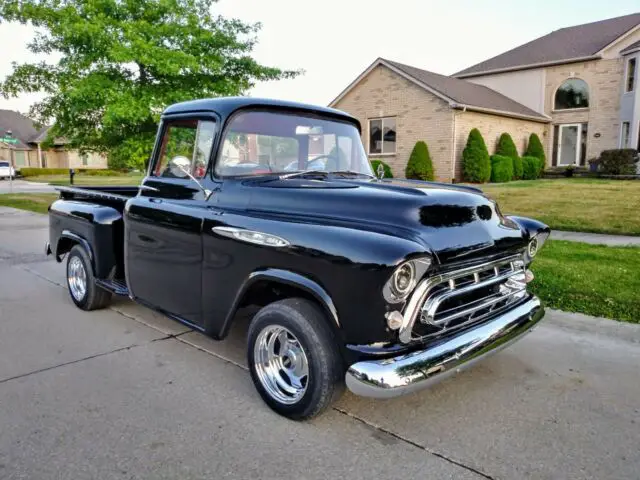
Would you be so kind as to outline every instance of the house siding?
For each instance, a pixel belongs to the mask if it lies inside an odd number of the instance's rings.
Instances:
[[[404,172],[411,152],[417,141],[425,141],[429,148],[434,167],[434,174],[438,181],[451,181],[453,150],[452,134],[453,128],[453,111],[445,101],[423,89],[384,66],[380,65],[375,68],[341,99],[332,106],[350,113],[362,123],[362,139],[368,154],[368,119],[383,117],[396,117],[396,153],[392,155],[369,155],[370,160],[379,159],[389,164],[395,177],[404,177]]]
[[[493,115],[470,111],[456,112],[455,128],[456,178],[461,178],[462,153],[465,147],[470,131],[474,128],[478,128],[484,139],[490,155],[494,154],[501,133],[509,133],[514,141],[519,154],[523,155],[526,150],[530,133],[536,133],[544,144],[548,125],[544,123]]]
[[[563,65],[546,68],[546,91],[545,110],[552,118],[553,124],[579,123],[588,122],[588,133],[586,159],[597,157],[605,149],[618,148],[620,129],[620,99],[622,91],[624,62],[622,58],[615,58]],[[566,111],[553,111],[555,93],[558,87],[568,78],[580,78],[588,84],[589,90],[589,108],[584,110]],[[550,134],[546,144],[548,158],[552,158],[553,138]],[[600,134],[596,139],[595,134]]]

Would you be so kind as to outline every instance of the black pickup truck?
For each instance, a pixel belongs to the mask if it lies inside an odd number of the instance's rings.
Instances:
[[[66,255],[69,297],[80,309],[91,310],[107,306],[113,294],[123,295],[220,340],[227,335],[239,307],[258,306],[248,331],[247,357],[253,382],[265,402],[278,413],[294,419],[305,419],[322,412],[347,387],[357,395],[385,398],[421,389],[513,342],[539,322],[545,313],[539,300],[525,289],[532,276],[528,267],[551,231],[537,220],[502,216],[496,204],[474,188],[447,184],[378,178],[372,170],[360,140],[360,124],[351,116],[337,110],[294,103],[248,98],[222,98],[186,102],[170,106],[163,114],[147,175],[139,187],[108,187],[60,188],[60,198],[50,206],[50,240],[45,249],[61,262]]]

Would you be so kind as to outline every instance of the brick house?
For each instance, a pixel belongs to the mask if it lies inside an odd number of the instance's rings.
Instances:
[[[461,179],[460,159],[469,131],[475,127],[481,131],[491,154],[500,133],[511,133],[520,154],[524,152],[529,133],[538,133],[545,147],[548,164],[553,166],[582,165],[605,149],[640,147],[640,89],[638,83],[640,56],[640,13],[558,30],[447,77],[379,57],[329,105],[353,114],[362,122],[364,142],[371,159],[379,158],[390,164],[395,175],[402,176],[412,148],[419,139],[428,142],[437,180]]]
[[[7,110],[0,110],[0,160],[9,161],[18,170],[24,167],[45,168],[107,168],[107,159],[103,156],[92,152],[84,153],[66,148],[66,142],[62,139],[55,139],[52,145],[45,149],[43,145],[47,137],[49,127],[37,129],[32,120],[18,112]]]

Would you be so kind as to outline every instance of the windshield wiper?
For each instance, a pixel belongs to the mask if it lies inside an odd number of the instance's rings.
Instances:
[[[309,174],[314,174],[312,175],[320,174],[326,177],[330,172],[328,172],[324,170],[302,170],[304,171],[299,171],[286,174],[279,175],[279,179],[285,179],[297,177],[302,176]]]

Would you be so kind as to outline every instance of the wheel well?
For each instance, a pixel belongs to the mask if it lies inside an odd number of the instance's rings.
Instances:
[[[307,290],[291,285],[268,280],[258,280],[251,285],[244,293],[242,298],[237,307],[245,307],[253,305],[262,307],[279,300],[295,297],[304,298],[317,304],[324,311],[323,307],[315,296]]]
[[[67,237],[60,237],[60,238],[56,247],[55,253],[55,257],[58,262],[62,261],[64,255],[70,251],[74,245],[80,243],[75,240]]]

